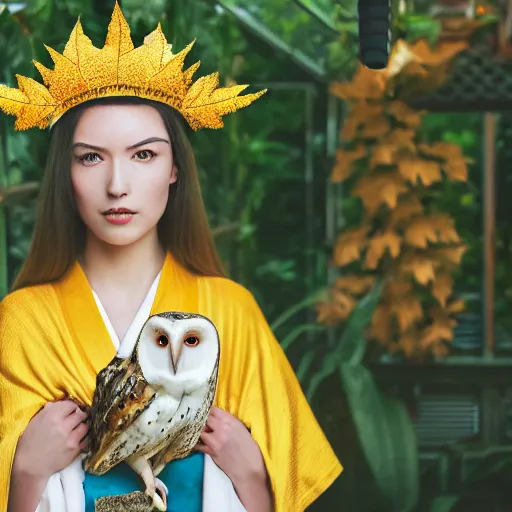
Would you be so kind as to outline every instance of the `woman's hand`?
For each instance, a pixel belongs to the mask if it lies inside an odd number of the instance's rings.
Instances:
[[[88,415],[82,411],[75,402],[68,400],[47,403],[43,409],[32,418],[19,441],[16,452],[13,470],[38,478],[47,478],[67,467],[87,446],[83,439],[87,432],[88,426],[84,423]]]
[[[241,501],[248,512],[253,510],[258,512],[271,511],[273,501],[264,460],[260,450],[247,428],[241,421],[224,410],[217,408],[213,408],[206,422],[206,426],[201,435],[201,442],[196,446],[197,450],[210,455],[218,467],[230,478]]]
[[[83,439],[87,431],[86,415],[72,400],[64,400],[59,402],[49,403],[37,414],[33,417],[19,440],[15,454],[12,471],[8,503],[8,512],[24,512],[36,510],[43,494],[49,478],[69,465],[86,447],[86,443]]]

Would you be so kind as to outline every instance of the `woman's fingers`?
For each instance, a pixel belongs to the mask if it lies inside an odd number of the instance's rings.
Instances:
[[[87,434],[87,432],[84,437],[82,439],[80,443],[79,448],[81,452],[86,452],[89,446],[89,438]]]
[[[83,452],[87,452],[88,444],[87,440],[83,440],[85,441],[82,441],[79,447],[80,452],[85,453]]]
[[[70,430],[74,430],[82,423],[87,419],[87,413],[83,412],[76,404],[74,411],[69,414],[65,419],[66,425]]]
[[[201,452],[210,456],[210,457],[214,457],[213,452],[211,449],[211,448],[204,444],[199,444],[195,446],[195,451]]]
[[[83,441],[87,441],[83,439],[87,433],[88,429],[88,425],[84,423],[82,423],[76,427],[71,434],[70,438],[74,446],[79,447],[81,447]]]
[[[219,420],[227,420],[231,415],[226,411],[222,409],[217,407],[213,407],[210,412],[210,416]]]
[[[233,428],[233,417],[224,410],[214,407],[210,412],[198,443],[195,448],[198,451],[208,454],[213,457],[216,455],[225,443],[229,435]]]
[[[200,437],[200,439],[195,448],[196,450],[213,456],[214,451],[211,445],[213,438],[213,433],[210,433],[203,431]]]
[[[57,414],[62,417],[66,417],[74,412],[77,406],[78,405],[74,402],[68,399],[54,402],[47,402],[43,409],[50,411],[53,415],[53,413]]]
[[[206,425],[207,431],[214,431],[219,428],[220,428],[222,424],[222,420],[217,417],[211,415],[207,418]]]
[[[203,430],[203,431],[200,436],[200,441],[204,444],[208,445],[210,444],[212,439],[213,439],[214,433],[212,432],[207,432]]]

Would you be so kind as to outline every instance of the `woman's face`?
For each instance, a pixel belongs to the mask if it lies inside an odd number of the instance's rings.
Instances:
[[[109,245],[122,246],[133,244],[151,233],[156,234],[156,225],[163,214],[168,200],[169,186],[177,180],[177,169],[174,164],[169,136],[162,119],[156,110],[147,105],[100,105],[86,109],[78,121],[73,140],[71,178],[79,214],[88,228],[89,235]]]

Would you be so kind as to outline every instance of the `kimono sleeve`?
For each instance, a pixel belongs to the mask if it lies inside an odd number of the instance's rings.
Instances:
[[[31,348],[36,345],[37,333],[32,332],[29,325],[23,323],[23,316],[8,297],[0,303],[0,455],[0,510],[7,511],[12,466],[19,438],[25,429],[31,418],[38,412],[45,402],[37,386],[33,386],[34,378],[29,362]]]
[[[274,336],[261,310],[250,293],[246,292],[243,302],[244,306],[237,323],[238,343],[244,344],[239,370],[242,381],[239,414],[240,418],[249,428],[263,455],[274,495],[276,512],[302,512],[329,487],[343,469],[317,421],[304,395],[295,373],[279,343]]]

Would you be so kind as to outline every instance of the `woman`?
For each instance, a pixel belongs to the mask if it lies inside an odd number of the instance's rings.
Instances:
[[[250,292],[225,277],[210,234],[200,192],[193,155],[180,123],[182,115],[194,128],[202,118],[204,126],[215,125],[217,118],[196,103],[181,101],[179,115],[167,102],[142,99],[134,85],[128,97],[118,97],[120,87],[91,99],[92,85],[74,105],[59,91],[70,90],[42,73],[51,95],[60,102],[54,111],[48,159],[31,250],[11,292],[0,304],[0,509],[12,512],[33,511],[46,496],[53,477],[76,463],[85,449],[86,417],[76,404],[91,404],[97,373],[118,353],[128,355],[134,343],[134,332],[149,315],[168,310],[197,312],[210,318],[218,328],[221,345],[219,381],[215,404],[195,453],[186,459],[171,462],[159,477],[169,489],[169,510],[204,510],[203,481],[204,453],[228,476],[241,503],[247,511],[303,511],[340,473],[341,467],[308,406],[291,367]],[[86,511],[93,510],[93,498],[135,490],[123,465],[100,477],[86,476],[84,483]],[[125,22],[117,4],[109,30],[111,47],[132,49],[122,33]],[[14,93],[0,89],[0,107],[11,114],[32,115],[12,107]],[[80,38],[85,37],[77,23],[74,33],[78,46],[67,45],[67,60],[78,62]],[[56,74],[63,64],[54,57]],[[108,53],[99,57],[102,64],[110,58]],[[25,90],[25,102],[34,100]],[[151,45],[159,35],[152,33]],[[119,43],[111,44],[115,33]],[[190,85],[189,75],[182,82]]]

